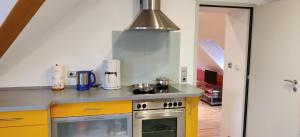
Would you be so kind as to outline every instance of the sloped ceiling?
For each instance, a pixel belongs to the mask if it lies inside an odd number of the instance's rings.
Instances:
[[[202,40],[204,41],[200,41],[199,45],[206,54],[215,62],[220,69],[224,70],[224,49],[221,48],[221,47],[216,41],[212,40]]]
[[[10,12],[12,8],[13,8],[17,1],[18,0],[9,0],[5,1],[0,1],[0,27],[1,25],[4,21]]]
[[[46,0],[42,6],[23,30],[17,38],[12,45],[6,52],[3,56],[0,61],[0,64],[6,61],[5,59],[7,58],[11,58],[15,55],[9,53],[14,52],[12,53],[19,54],[23,54],[22,52],[20,53],[17,52],[17,48],[22,48],[25,50],[30,50],[34,47],[30,47],[32,41],[35,41],[50,30],[54,26],[59,22],[75,7],[79,4],[81,0]]]
[[[7,71],[4,70],[9,70],[15,66],[15,65],[19,64],[22,59],[26,57],[26,54],[28,54],[32,51],[37,48],[32,42],[40,39],[50,30],[58,23],[70,12],[72,12],[72,8],[77,7],[75,6],[79,5],[81,0],[46,0],[45,2],[39,10],[23,30],[11,46],[2,57],[0,60],[0,71],[1,69],[0,76]],[[18,57],[15,57],[17,53]]]
[[[45,2],[34,17],[32,19],[21,34],[17,39],[16,42],[21,39],[24,40],[21,42],[35,40],[38,36],[42,35],[48,31],[60,21],[70,12],[71,12],[72,8],[79,4],[81,0],[46,0]]]

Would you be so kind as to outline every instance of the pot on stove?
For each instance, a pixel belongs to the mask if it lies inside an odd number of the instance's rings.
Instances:
[[[168,78],[164,77],[161,77],[156,79],[156,84],[157,88],[165,89],[168,88],[169,84],[169,80],[170,81]]]
[[[130,86],[134,94],[145,94],[154,93],[155,87],[156,86],[152,84],[148,84],[142,83],[144,84],[135,84]]]

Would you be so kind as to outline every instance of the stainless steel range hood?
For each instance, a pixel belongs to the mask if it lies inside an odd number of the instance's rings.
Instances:
[[[170,31],[181,30],[160,10],[160,0],[141,0],[141,12],[137,18],[135,19],[134,23],[130,26],[129,30],[145,30],[164,31]]]

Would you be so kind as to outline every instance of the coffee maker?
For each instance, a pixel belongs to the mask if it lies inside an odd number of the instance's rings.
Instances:
[[[105,89],[120,89],[121,87],[121,81],[120,64],[120,60],[104,60],[103,63],[102,84],[102,88]]]

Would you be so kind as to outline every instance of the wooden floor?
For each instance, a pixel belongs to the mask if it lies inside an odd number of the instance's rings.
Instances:
[[[198,137],[219,137],[221,136],[220,133],[221,111],[221,106],[213,106],[213,107],[201,101],[200,100],[199,107],[199,118],[198,125],[199,123],[198,132]]]

